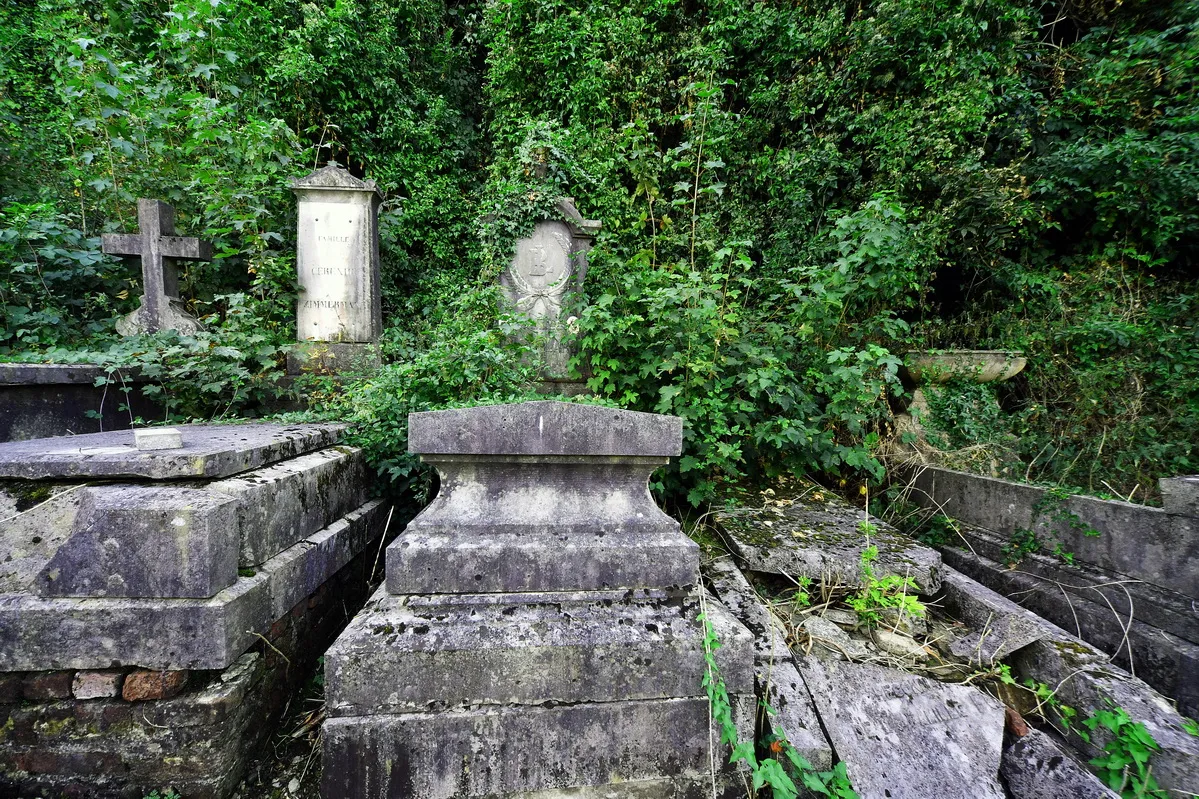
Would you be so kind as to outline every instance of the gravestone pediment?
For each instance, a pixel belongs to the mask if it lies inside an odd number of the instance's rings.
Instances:
[[[301,179],[296,179],[291,182],[292,189],[346,189],[372,192],[377,191],[376,184],[373,180],[361,180],[336,163],[333,162]]]

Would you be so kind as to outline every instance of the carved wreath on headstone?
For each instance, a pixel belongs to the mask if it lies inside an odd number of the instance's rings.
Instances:
[[[516,310],[536,320],[553,321],[559,316],[564,298],[574,271],[571,256],[571,242],[569,237],[560,231],[542,228],[535,231],[534,235],[520,243],[516,259],[508,271],[514,291]]]

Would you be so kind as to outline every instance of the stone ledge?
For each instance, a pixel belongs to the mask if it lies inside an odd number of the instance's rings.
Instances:
[[[288,425],[268,424],[246,425],[180,425],[185,446],[180,450],[138,451],[133,443],[133,432],[125,431],[0,443],[0,478],[29,479],[96,478],[136,478],[158,480],[226,477],[337,444],[345,425],[325,424]]]
[[[412,526],[387,547],[387,590],[394,594],[424,594],[490,592],[507,593],[539,589],[555,591],[678,587],[695,584],[699,560],[699,547],[679,531],[665,532],[656,526],[646,530],[570,534],[538,533],[504,533],[485,528],[472,535],[435,534]]]
[[[324,727],[322,795],[327,797],[410,796],[425,799],[456,799],[555,795],[543,786],[557,786],[557,790],[595,786],[620,791],[612,784],[671,775],[676,779],[707,779],[713,759],[719,764],[727,761],[727,749],[710,754],[710,741],[719,741],[719,732],[711,731],[707,697],[583,704],[511,709],[490,708],[427,714],[403,714],[329,719]],[[731,696],[742,741],[753,736],[754,695],[749,694]]]
[[[544,595],[529,605],[521,600],[470,605],[460,596],[456,604],[409,605],[408,598],[386,595],[381,589],[327,653],[326,665],[327,706],[330,716],[424,712],[464,706],[561,704],[688,697],[700,692],[705,669],[702,624],[695,619],[698,609],[696,602],[620,601],[579,593],[572,601]],[[723,666],[723,678],[730,693],[752,693],[753,675],[749,669],[751,637],[724,609],[714,603],[707,611],[722,645],[716,654]]]
[[[617,456],[675,456],[681,453],[682,420],[677,417],[556,401],[535,401],[522,403],[415,413],[409,415],[409,451],[420,454],[558,455]]]

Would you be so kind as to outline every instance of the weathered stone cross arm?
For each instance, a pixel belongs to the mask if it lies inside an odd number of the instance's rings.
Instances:
[[[139,232],[135,234],[103,234],[102,251],[107,254],[140,257],[142,266],[143,296],[140,308],[118,324],[118,331],[125,335],[169,329],[190,333],[200,328],[200,323],[179,306],[173,309],[171,302],[178,299],[178,274],[174,260],[189,260],[208,261],[212,259],[213,250],[211,242],[192,237],[177,236],[175,232],[175,209],[169,204],[158,200],[138,199]]]
[[[213,249],[211,242],[192,237],[161,235],[159,239],[159,252],[160,256],[191,260],[208,261],[212,259]],[[143,234],[114,234],[104,233],[102,237],[102,250],[107,254],[129,256],[143,256]]]

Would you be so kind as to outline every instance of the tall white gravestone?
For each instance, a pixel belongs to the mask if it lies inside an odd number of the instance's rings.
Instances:
[[[331,164],[291,184],[298,199],[298,238],[297,265],[299,289],[297,301],[297,339],[302,342],[369,344],[376,343],[382,331],[378,234],[378,213],[381,197],[373,181],[362,181],[337,164]]]
[[[550,388],[563,389],[569,373],[568,365],[572,353],[562,339],[567,320],[562,318],[564,306],[568,305],[574,294],[581,292],[588,267],[587,255],[595,236],[601,228],[601,222],[583,219],[571,198],[565,198],[557,204],[564,221],[548,220],[537,223],[531,236],[517,241],[515,254],[509,266],[500,276],[500,283],[508,308],[529,318],[537,331],[546,337],[544,356],[544,376]]]

